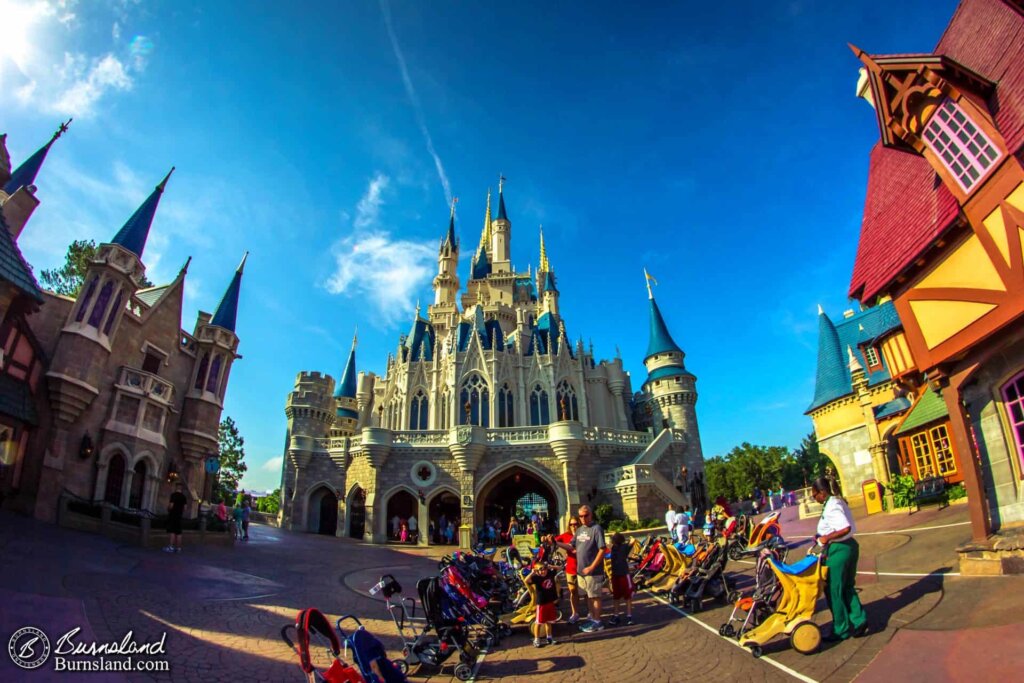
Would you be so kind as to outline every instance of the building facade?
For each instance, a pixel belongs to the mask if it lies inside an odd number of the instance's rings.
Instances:
[[[62,496],[107,503],[118,508],[164,513],[174,482],[184,482],[193,513],[207,486],[204,461],[218,452],[218,428],[226,389],[239,344],[235,328],[242,270],[239,265],[213,315],[201,312],[191,332],[181,328],[182,302],[188,262],[170,284],[147,286],[143,254],[170,172],[109,242],[99,245],[76,297],[63,296],[40,288],[16,244],[38,204],[35,184],[49,150],[66,129],[66,125],[49,142],[12,172],[4,135],[0,139],[0,329],[3,359],[0,375],[0,442],[3,446],[0,484],[4,505],[55,522]]]
[[[480,241],[474,250],[465,289],[456,273],[461,245],[456,235],[454,206],[439,249],[433,301],[424,316],[418,307],[409,329],[388,356],[384,376],[357,372],[355,339],[339,382],[319,372],[301,372],[286,404],[288,430],[282,477],[283,525],[289,528],[383,542],[388,536],[390,519],[416,517],[423,526],[422,543],[430,542],[429,524],[439,529],[442,518],[460,521],[459,543],[470,544],[475,528],[487,519],[507,520],[524,501],[534,500],[562,523],[579,504],[608,502],[633,519],[660,516],[666,503],[699,504],[704,465],[696,416],[696,378],[685,369],[683,353],[671,336],[649,287],[650,343],[645,361],[648,376],[636,398],[621,359],[599,360],[579,342],[571,342],[560,308],[560,287],[541,236],[537,271],[515,272],[511,265],[512,226],[500,185],[494,217],[489,193]],[[636,429],[635,411],[656,428],[646,431]]]
[[[943,402],[949,426],[916,443],[931,450],[947,436],[960,464],[969,502],[974,540],[983,543],[993,531],[1024,520],[1024,420],[1020,398],[1024,383],[1024,258],[1021,247],[1024,227],[1024,166],[1024,3],[1012,0],[963,0],[933,52],[923,54],[875,55],[853,48],[863,65],[861,94],[874,108],[882,139],[871,152],[867,200],[849,295],[865,303],[891,298],[903,325],[894,342],[908,353],[901,368],[894,368],[895,379],[917,395],[922,418],[941,416]],[[969,553],[961,559],[992,561],[991,568],[1003,567],[1001,559]]]

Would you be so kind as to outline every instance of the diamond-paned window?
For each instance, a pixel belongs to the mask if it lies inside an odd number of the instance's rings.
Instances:
[[[952,174],[965,192],[969,192],[990,172],[1001,155],[1000,151],[962,109],[950,99],[946,98],[932,117],[925,129],[923,138],[928,146]]]

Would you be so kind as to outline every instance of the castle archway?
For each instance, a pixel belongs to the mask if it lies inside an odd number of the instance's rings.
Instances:
[[[349,492],[348,501],[346,507],[346,513],[348,536],[360,540],[364,539],[365,533],[365,507],[366,493],[362,488],[357,485]]]
[[[555,526],[560,528],[562,518],[566,511],[566,504],[561,487],[547,475],[522,463],[514,462],[487,477],[480,485],[476,498],[475,523],[477,528],[488,521],[497,519],[502,532],[507,530],[512,514],[529,517],[532,512],[544,511]]]
[[[116,452],[110,459],[107,468],[107,476],[105,488],[104,501],[112,504],[118,506],[122,505],[122,492],[126,469],[126,463],[124,455],[120,452]]]
[[[402,523],[408,527],[410,518],[419,516],[419,503],[415,496],[406,489],[402,488],[397,490],[388,497],[385,508],[385,518],[386,530],[389,540],[400,540]],[[419,531],[420,521],[417,517],[417,532]],[[410,529],[407,539],[412,534]]]
[[[327,486],[320,486],[310,494],[307,510],[307,532],[335,536],[337,531],[338,513],[338,499],[334,492]]]
[[[433,528],[433,533],[429,535],[428,542],[432,544],[449,544],[448,537],[445,533],[446,528],[455,524],[460,514],[460,501],[458,493],[453,489],[445,487],[435,491],[428,501],[428,529],[432,522]],[[451,544],[458,544],[458,529],[456,525],[451,534]]]

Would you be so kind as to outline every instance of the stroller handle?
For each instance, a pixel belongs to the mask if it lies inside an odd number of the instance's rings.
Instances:
[[[288,630],[290,629],[294,630],[295,626],[292,624],[288,624],[281,628],[280,635],[283,641],[288,645],[290,649],[295,650],[295,646],[293,641],[288,637]]]
[[[353,615],[342,615],[336,622],[336,627],[343,639],[348,637],[341,625],[344,621],[348,620],[352,620],[356,623],[358,628],[362,627],[361,621],[357,617]]]

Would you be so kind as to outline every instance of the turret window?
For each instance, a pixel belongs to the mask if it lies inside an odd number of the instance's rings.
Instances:
[[[105,325],[104,324],[103,334],[109,336],[115,321],[120,312],[123,299],[124,289],[118,291],[118,293],[112,306]]]
[[[506,383],[499,391],[498,398],[498,427],[513,427],[515,424],[514,419],[513,396],[511,389]]]
[[[413,397],[410,403],[410,409],[409,430],[424,430],[428,429],[428,412],[429,404],[428,399],[423,390],[419,390]]]
[[[463,383],[460,397],[461,401],[460,424],[471,424],[489,428],[489,393],[487,385],[479,375],[474,374]]]
[[[550,411],[548,393],[538,384],[534,388],[530,396],[530,418],[532,426],[546,425],[550,423]]]
[[[82,322],[83,319],[91,301],[98,283],[98,278],[94,277],[90,282],[86,290],[85,294],[80,303],[78,311],[75,318],[75,322]]]
[[[88,321],[88,325],[98,329],[102,323],[105,313],[113,291],[114,283],[112,280],[108,280],[101,289]]]
[[[218,354],[214,358],[206,385],[206,391],[216,394],[222,361],[222,356]]]
[[[966,192],[970,192],[978,182],[987,175],[1001,155],[999,150],[978,127],[960,106],[947,97],[932,117],[925,129],[923,136],[926,144],[955,178],[962,189]]]
[[[573,386],[566,380],[562,380],[557,387],[557,395],[560,420],[569,420],[578,421],[579,418],[577,397]]]
[[[209,362],[209,354],[205,352],[201,360],[194,384],[194,389],[198,390],[202,388],[204,380],[205,380]]]

